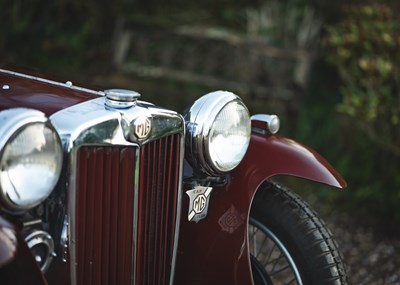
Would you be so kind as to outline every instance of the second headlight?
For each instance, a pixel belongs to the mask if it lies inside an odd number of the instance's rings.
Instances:
[[[214,175],[225,173],[234,169],[242,160],[247,150],[249,144],[251,127],[249,113],[246,107],[240,98],[231,92],[221,91],[217,91],[203,96],[194,103],[185,117],[188,132],[186,142],[188,154],[188,159],[192,166],[207,174]]]
[[[59,136],[47,120],[43,113],[35,110],[17,108],[0,112],[0,119],[3,123],[0,128],[0,198],[4,207],[12,211],[29,209],[37,205],[49,196],[58,180],[61,172],[63,152]]]

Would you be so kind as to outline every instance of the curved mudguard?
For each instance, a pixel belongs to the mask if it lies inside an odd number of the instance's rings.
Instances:
[[[13,284],[13,285],[24,284],[40,285],[47,284],[28,247],[18,229],[4,218],[0,217],[0,284],[4,285]]]
[[[256,187],[265,180],[276,175],[288,175],[300,177],[340,188],[346,187],[346,182],[326,160],[315,151],[293,140],[281,136],[271,135],[252,135],[251,142],[249,148],[243,161],[235,171],[233,175],[237,175],[248,181],[248,185],[252,188]]]
[[[175,277],[175,284],[252,284],[252,280],[247,241],[247,231],[248,217],[252,200],[257,189],[264,181],[276,175],[291,175],[308,179],[341,188],[345,187],[346,183],[327,161],[314,151],[294,141],[284,137],[273,135],[252,134],[250,145],[245,157],[238,167],[228,176],[228,183],[220,187],[215,187],[211,193],[207,217],[197,223],[189,222],[185,211],[189,206],[187,195],[183,195],[183,207]]]

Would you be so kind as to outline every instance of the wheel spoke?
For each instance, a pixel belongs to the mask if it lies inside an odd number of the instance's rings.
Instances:
[[[276,263],[280,261],[279,260],[283,259],[282,258],[282,255],[278,256],[278,257],[267,261],[263,264],[265,268],[266,267],[271,267],[272,265],[272,269],[274,268]]]
[[[259,250],[256,257],[258,259],[261,253],[262,254],[263,252],[262,250],[265,246],[266,248],[266,243],[268,243],[269,239],[265,237],[264,238],[259,248]],[[269,255],[267,259],[268,261],[269,257]]]
[[[278,265],[280,260],[282,260],[282,258],[285,258],[282,252],[281,251],[279,257],[274,260],[272,268],[272,270],[270,271],[275,272],[275,269],[277,265]]]
[[[274,253],[276,246],[276,245],[274,242],[273,245],[270,251],[269,252],[268,256],[265,260],[265,266],[270,263],[271,263],[270,260],[272,256],[273,252]],[[265,240],[268,240],[268,238],[265,238]]]
[[[252,241],[251,253],[258,259],[263,252],[262,249],[267,247],[266,246],[266,245],[270,240],[264,235],[261,243],[261,245],[259,240],[261,239],[260,237],[262,234],[257,227],[251,226],[249,229],[249,233],[251,233],[249,237],[249,241]],[[270,257],[274,249],[273,247],[270,252],[267,256],[266,260],[270,259]]]
[[[255,227],[253,227],[253,233],[251,237],[253,241],[253,255],[254,255],[257,256],[258,258],[258,254],[256,255],[257,251],[257,239],[256,235],[258,231],[259,230]]]
[[[296,265],[287,250],[279,239],[268,229],[258,222],[253,222],[249,226],[249,236],[250,248],[253,252],[251,253],[264,269],[266,275],[270,281],[268,284],[292,284],[303,285]]]
[[[284,271],[291,268],[289,267],[291,266],[287,265],[277,270],[270,273],[270,274],[268,275],[273,276]]]

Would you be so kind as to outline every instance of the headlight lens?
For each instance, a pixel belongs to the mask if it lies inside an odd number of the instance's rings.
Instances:
[[[248,110],[242,105],[232,102],[223,108],[216,118],[210,132],[209,147],[210,159],[212,160],[212,164],[222,172],[230,171],[238,165],[242,159],[247,149],[249,141],[250,125],[248,124],[249,120]]]
[[[5,143],[0,154],[0,196],[5,206],[11,210],[19,210],[28,209],[37,205],[49,196],[58,180],[61,172],[62,162],[62,146],[58,135],[52,127],[47,123],[43,114],[37,111],[29,110],[34,116],[29,118],[22,119],[23,115],[15,116],[12,118],[7,118],[9,125],[12,120],[18,118],[27,123],[21,123],[19,119],[11,132],[9,126],[3,133],[7,131],[8,139]]]
[[[218,174],[225,173],[234,169],[242,160],[247,150],[249,144],[251,127],[249,113],[246,107],[239,97],[230,92],[218,91],[206,95],[195,102],[186,116],[188,130],[187,145],[189,149],[189,160],[195,167],[208,174]]]

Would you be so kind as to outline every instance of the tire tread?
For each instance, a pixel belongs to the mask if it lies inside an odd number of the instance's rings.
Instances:
[[[253,205],[252,213],[256,218],[263,219],[269,223],[274,227],[284,227],[283,231],[287,232],[289,241],[292,247],[294,247],[296,254],[294,258],[305,264],[301,270],[303,276],[308,276],[311,278],[304,284],[329,285],[338,284],[345,285],[349,283],[343,258],[334,239],[332,234],[325,224],[323,220],[319,218],[317,214],[301,197],[287,189],[277,184],[267,183],[262,186],[256,194]]]

